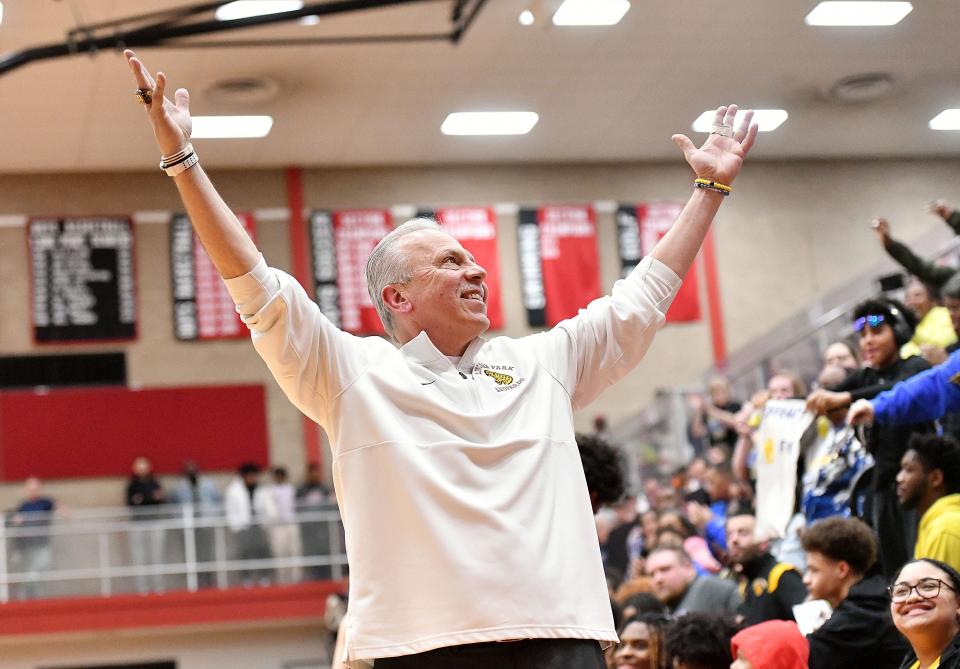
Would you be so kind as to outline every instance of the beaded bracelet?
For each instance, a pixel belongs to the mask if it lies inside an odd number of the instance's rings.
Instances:
[[[727,185],[707,179],[697,178],[694,183],[697,188],[715,191],[720,193],[725,196],[729,196],[733,189]]]

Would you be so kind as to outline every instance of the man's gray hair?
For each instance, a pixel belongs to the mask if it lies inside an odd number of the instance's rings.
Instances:
[[[395,340],[393,316],[383,301],[382,292],[383,288],[391,284],[404,283],[410,279],[410,269],[404,256],[396,251],[396,242],[402,237],[416,231],[428,229],[441,230],[439,223],[432,218],[417,217],[402,224],[386,235],[376,246],[367,260],[365,272],[367,286],[370,297],[388,335]]]

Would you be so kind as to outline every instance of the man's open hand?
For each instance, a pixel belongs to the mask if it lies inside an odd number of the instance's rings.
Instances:
[[[699,150],[686,135],[680,134],[673,135],[672,140],[682,151],[686,160],[699,178],[709,179],[730,186],[741,169],[743,160],[753,145],[759,127],[752,122],[754,111],[747,111],[739,127],[734,132],[732,137],[726,137],[719,134],[710,134]],[[718,107],[715,116],[713,125],[724,125],[732,127],[738,110],[736,105]]]

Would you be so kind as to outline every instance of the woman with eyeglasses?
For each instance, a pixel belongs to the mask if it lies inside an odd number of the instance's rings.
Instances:
[[[808,408],[820,416],[860,399],[870,399],[901,381],[929,368],[929,364],[919,356],[900,358],[900,347],[911,339],[917,321],[915,315],[895,300],[881,297],[865,301],[856,307],[853,314],[853,328],[857,335],[863,367],[850,373],[834,390],[817,390],[808,397]],[[869,515],[863,519],[871,525],[879,536],[879,563],[885,577],[889,579],[913,555],[917,520],[914,513],[905,511],[898,502],[895,491],[895,479],[910,436],[914,433],[924,433],[933,431],[933,423],[918,423],[906,425],[876,425],[868,431],[866,447],[875,459]]]
[[[899,572],[889,590],[891,597],[891,612],[895,626],[908,640],[912,649],[903,662],[901,669],[960,669],[960,580],[960,573],[945,563],[927,557],[908,562]]]

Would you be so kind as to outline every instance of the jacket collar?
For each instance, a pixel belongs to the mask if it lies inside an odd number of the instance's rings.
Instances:
[[[472,369],[475,356],[486,340],[482,337],[476,337],[468,345],[459,363],[455,365],[441,352],[435,346],[425,331],[421,331],[419,335],[402,346],[399,350],[403,356],[412,362],[423,366],[432,371],[437,372],[452,368],[460,370],[467,370]]]

